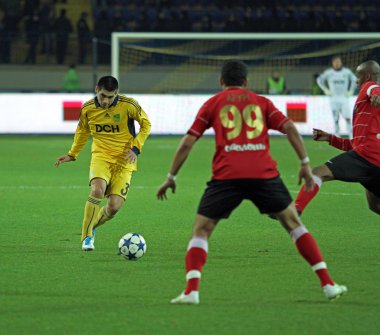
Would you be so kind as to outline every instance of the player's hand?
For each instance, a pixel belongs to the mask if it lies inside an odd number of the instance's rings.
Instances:
[[[69,155],[66,155],[58,157],[56,162],[53,164],[57,167],[61,164],[67,162],[74,161],[75,159],[71,156]]]
[[[380,107],[380,96],[378,95],[373,95],[370,100],[371,100],[371,102],[372,106],[376,108],[379,107]]]
[[[332,96],[332,91],[328,89],[325,89],[324,91],[325,95],[330,96]]]
[[[160,187],[158,191],[157,192],[157,199],[160,200],[165,200],[167,199],[166,192],[168,189],[169,187],[174,195],[176,188],[176,183],[175,181],[171,179],[167,179]]]
[[[137,161],[137,156],[135,152],[134,152],[130,149],[126,149],[125,152],[126,155],[125,158],[128,163],[133,164]]]
[[[312,171],[310,165],[311,164],[302,164],[300,169],[299,172],[299,179],[298,184],[300,185],[303,179],[304,181],[305,179],[305,190],[306,192],[310,192],[313,191],[315,184],[314,180],[312,176]]]
[[[329,141],[330,134],[324,131],[319,129],[313,128],[313,140],[316,141]]]

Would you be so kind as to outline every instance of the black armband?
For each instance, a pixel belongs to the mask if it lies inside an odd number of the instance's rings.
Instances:
[[[135,146],[131,149],[136,155],[139,155],[140,154],[140,150]]]

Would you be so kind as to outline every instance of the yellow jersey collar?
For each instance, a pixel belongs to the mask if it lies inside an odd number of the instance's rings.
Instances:
[[[119,98],[119,95],[117,95],[114,100],[112,104],[108,107],[116,106],[117,103]],[[98,101],[97,96],[95,96],[94,101],[96,108],[100,107],[100,105]]]

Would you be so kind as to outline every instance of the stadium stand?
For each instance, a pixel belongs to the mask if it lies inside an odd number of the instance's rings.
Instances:
[[[60,70],[55,72],[56,78],[61,77],[69,64],[77,64],[79,73],[86,66],[86,73],[91,73],[91,66],[98,66],[109,73],[110,57],[111,33],[120,31],[129,32],[295,32],[380,32],[380,13],[378,9],[379,0],[369,2],[362,0],[321,0],[317,2],[312,0],[272,1],[258,0],[254,2],[245,0],[236,0],[232,2],[223,0],[81,0],[0,0],[0,65],[6,74],[6,65],[23,66],[39,66],[41,71],[48,66]],[[189,68],[189,57],[196,55],[207,59],[213,59],[216,55],[229,56],[231,50],[247,56],[246,61],[261,74],[258,80],[259,92],[263,88],[271,67],[275,66],[286,72],[290,78],[290,87],[293,82],[299,84],[291,92],[297,91],[306,85],[297,79],[298,73],[308,68],[310,76],[304,82],[310,82],[314,73],[325,67],[331,54],[343,50],[350,50],[350,56],[345,58],[345,63],[351,67],[364,57],[372,56],[378,59],[380,46],[376,40],[352,40],[339,43],[335,41],[300,41],[291,45],[277,41],[255,41],[251,43],[227,42],[205,45],[196,41],[190,44],[192,51],[182,50],[180,44],[176,46],[165,41],[152,43],[148,41],[128,45],[131,52],[125,59],[126,66],[134,67],[136,71],[140,71],[139,65],[149,71],[154,64],[162,66],[169,64],[178,67],[178,73]],[[68,45],[64,57],[56,57],[60,47],[57,41],[60,37],[57,30],[57,20],[63,9],[72,29],[67,28],[68,36]],[[168,83],[173,81],[173,74],[161,80],[151,88],[152,92],[166,92]],[[195,80],[186,82],[185,90],[198,87],[201,80],[207,74],[202,72]],[[162,55],[155,55],[153,50],[158,48]],[[92,85],[92,79],[87,79],[86,87]],[[16,88],[11,83],[9,90]],[[32,82],[27,87],[33,87]]]
[[[377,8],[379,1],[362,1],[322,0],[317,2],[309,0],[295,0],[291,2],[277,1],[269,3],[263,0],[255,1],[255,5],[246,0],[224,1],[190,0],[186,1],[172,0],[36,0],[11,1],[0,0],[0,43],[1,49],[0,62],[20,64],[25,61],[25,55],[31,43],[39,44],[36,48],[36,63],[43,64],[55,62],[54,52],[55,28],[54,24],[61,10],[65,10],[73,28],[70,34],[70,52],[64,64],[74,63],[78,57],[75,53],[78,40],[76,25],[83,11],[88,13],[88,24],[93,35],[99,39],[99,63],[109,63],[109,57],[103,54],[109,52],[109,48],[101,45],[109,45],[111,31],[152,32],[275,32],[375,32],[380,30],[379,10]],[[38,18],[32,31],[27,31],[28,21],[33,14]],[[24,53],[14,52],[15,49],[25,51]],[[91,56],[86,61],[91,64]]]

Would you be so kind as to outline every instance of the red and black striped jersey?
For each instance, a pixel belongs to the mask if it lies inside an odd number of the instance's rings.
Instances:
[[[367,82],[362,85],[357,99],[355,104],[353,116],[353,140],[344,139],[334,136],[330,136],[330,145],[346,151],[354,149],[353,150],[371,163],[377,166],[380,166],[380,108],[373,107],[370,100],[373,95],[380,95],[380,85],[376,82]]]

